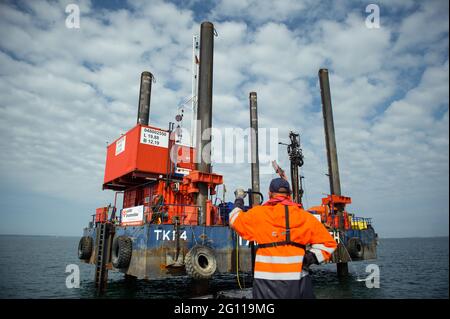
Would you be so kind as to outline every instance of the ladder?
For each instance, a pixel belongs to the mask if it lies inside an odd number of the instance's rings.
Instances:
[[[112,238],[110,237],[112,224],[101,222],[96,224],[98,228],[96,242],[96,250],[97,254],[95,262],[96,267],[95,272],[95,286],[98,292],[100,293],[104,291],[106,287],[108,275],[107,264],[109,260],[109,253],[111,245],[110,240]]]

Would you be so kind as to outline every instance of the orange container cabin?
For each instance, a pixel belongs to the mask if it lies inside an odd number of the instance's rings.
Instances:
[[[123,190],[135,185],[138,185],[147,180],[155,180],[163,177],[169,173],[183,175],[187,175],[195,167],[194,158],[194,152],[192,148],[187,146],[177,145],[170,137],[169,131],[150,126],[138,124],[107,147],[107,151],[103,189]],[[173,152],[173,156],[170,156],[170,152]]]

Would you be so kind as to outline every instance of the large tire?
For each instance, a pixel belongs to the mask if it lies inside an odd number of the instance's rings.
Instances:
[[[197,245],[192,248],[185,256],[185,266],[187,274],[194,279],[199,280],[208,279],[212,277],[215,272],[217,268],[217,263],[215,255],[213,250],[207,246]]]
[[[83,260],[87,260],[91,257],[93,249],[93,240],[91,237],[87,236],[82,236],[79,242],[78,249],[78,255],[79,259]]]
[[[357,259],[362,259],[364,255],[364,246],[360,238],[356,237],[352,237],[354,238],[350,238],[347,243],[347,249],[351,257]]]
[[[130,238],[125,236],[120,236],[114,238],[112,246],[112,263],[115,268],[119,269],[123,269],[128,267],[130,263],[132,254],[132,242]]]

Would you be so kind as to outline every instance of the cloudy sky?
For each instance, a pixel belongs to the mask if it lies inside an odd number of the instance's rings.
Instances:
[[[449,29],[449,5],[447,0],[423,1],[301,1],[230,0],[211,3],[196,0],[164,1],[38,1],[0,2],[0,234],[80,235],[94,209],[114,201],[112,191],[101,191],[107,144],[135,125],[140,72],[148,69],[157,77],[152,90],[151,124],[164,128],[173,120],[179,104],[191,96],[191,54],[192,36],[199,33],[200,23],[205,20],[213,21],[215,28],[213,126],[248,128],[248,92],[258,92],[259,122],[261,128],[278,128],[279,141],[286,141],[289,130],[300,131],[305,160],[302,172],[306,179],[306,206],[317,205],[323,194],[329,192],[322,116],[317,72],[321,67],[329,69],[343,195],[352,196],[351,212],[374,219],[375,227],[381,237],[448,236],[449,220]],[[235,186],[250,187],[250,165],[216,164],[213,170],[224,175],[229,201]],[[65,8],[70,3],[78,4],[80,11],[80,28],[67,28]],[[366,27],[366,5],[376,3],[380,9],[380,28]],[[288,171],[286,148],[279,146],[278,161]],[[274,173],[261,175],[261,183],[264,190]]]

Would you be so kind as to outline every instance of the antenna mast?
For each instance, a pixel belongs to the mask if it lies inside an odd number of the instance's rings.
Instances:
[[[192,82],[191,103],[192,107],[191,130],[191,147],[196,147],[196,143],[197,115],[198,88],[198,83],[199,61],[199,38],[198,34],[193,36],[192,51],[192,76],[191,80]]]

